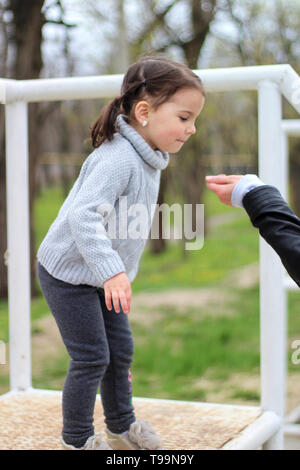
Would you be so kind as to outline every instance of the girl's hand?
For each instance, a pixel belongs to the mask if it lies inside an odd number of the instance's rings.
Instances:
[[[213,176],[206,176],[206,184],[209,189],[216,194],[222,203],[232,206],[231,202],[231,198],[234,187],[243,176],[244,175],[230,175],[228,176],[224,174]]]
[[[112,305],[111,298],[113,301],[113,305],[116,313],[120,313],[120,302],[124,313],[129,313],[130,309],[131,300],[132,294],[131,288],[131,284],[126,274],[123,272],[118,274],[104,282],[105,299],[108,310],[112,310]]]

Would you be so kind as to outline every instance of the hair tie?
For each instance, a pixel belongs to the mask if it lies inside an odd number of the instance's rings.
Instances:
[[[141,86],[145,86],[147,84],[147,80],[145,79],[144,79],[135,87],[135,91],[139,89]],[[127,95],[128,91],[128,90],[124,92],[123,92],[120,97],[122,99]],[[130,90],[129,91],[130,93]]]

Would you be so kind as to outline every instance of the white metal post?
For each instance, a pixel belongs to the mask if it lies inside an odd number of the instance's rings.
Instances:
[[[282,181],[282,187],[281,189],[279,188],[283,197],[287,202],[289,198],[288,195],[289,172],[289,143],[287,134],[282,130],[282,164],[283,174]]]
[[[260,340],[261,346],[261,405],[264,410],[274,411],[282,419],[284,415],[286,356],[286,295],[282,280],[283,270],[280,259],[273,249],[261,238],[260,243],[260,326],[261,336]],[[259,140],[259,173],[261,178],[265,183],[274,185],[282,191],[284,174],[282,148],[281,116],[282,112],[280,91],[277,84],[270,81],[261,81],[258,86],[258,118]],[[283,449],[283,427],[265,444],[264,449]]]
[[[16,102],[6,105],[6,165],[7,199],[8,269],[9,330],[10,378],[10,384],[11,390],[25,390],[31,387],[30,314],[30,251],[29,218],[28,143],[28,121],[27,104],[23,102]]]

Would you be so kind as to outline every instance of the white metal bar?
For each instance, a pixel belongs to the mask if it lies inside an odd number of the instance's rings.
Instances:
[[[281,192],[283,198],[287,201],[288,199],[288,192],[289,170],[289,148],[288,135],[286,134],[281,125],[282,131],[281,141],[282,145],[282,171],[283,171],[281,179],[281,188],[278,188]]]
[[[222,447],[222,450],[256,450],[260,447],[274,435],[280,428],[281,420],[274,412],[266,411],[253,423],[246,428],[239,434],[237,438],[233,439],[227,443]]]
[[[257,406],[243,405],[226,404],[214,403],[186,401],[182,400],[166,399],[159,398],[139,397],[133,397],[134,401],[137,403],[161,404],[174,404],[187,405],[196,409],[202,408],[206,410],[209,406],[213,409],[219,409],[221,410],[225,408],[226,410],[234,412],[238,410],[245,412],[249,411],[258,412],[262,412],[261,408]],[[62,390],[52,390],[32,388],[25,391],[28,393],[47,394],[62,394]],[[100,394],[97,395],[97,400],[100,399]]]
[[[280,88],[283,95],[292,106],[300,113],[300,77],[291,66],[288,66],[283,69],[283,76],[281,80]]]
[[[206,91],[211,92],[249,90],[257,90],[259,82],[263,80],[269,80],[279,84],[281,86],[284,82],[284,92],[289,102],[291,98],[290,87],[292,84],[288,81],[292,79],[295,81],[295,76],[290,72],[294,69],[288,64],[281,64],[279,65],[269,65],[242,67],[223,68],[200,70],[194,70],[195,73],[199,75],[203,82]],[[294,72],[297,78],[299,76]]]
[[[28,159],[28,126],[27,103],[18,102],[6,105],[6,143],[7,219],[8,247],[8,286],[10,346],[10,378],[12,390],[25,390],[31,386],[30,324],[30,249],[29,226],[29,204]]]
[[[6,87],[6,102],[22,100],[29,102],[49,101],[56,100],[97,98],[104,97],[110,97],[118,94],[120,90],[123,74],[112,75],[81,77],[71,77],[55,79],[40,79],[17,81],[8,81]],[[199,70],[194,70],[202,79],[206,91],[210,92],[242,90],[256,90],[259,82],[265,79],[273,81],[283,86],[283,91],[288,100],[294,102],[293,106],[300,111],[300,106],[292,98],[295,91],[292,87],[298,76],[288,64],[274,65],[243,67],[223,68]]]
[[[9,253],[8,263],[10,325],[10,342],[11,386],[12,390],[28,390],[31,386],[30,329],[30,284],[28,174],[27,109],[25,102],[31,102],[109,97],[119,93],[123,75],[15,81],[11,80],[0,80],[0,102],[8,103],[6,110],[7,164],[8,249]],[[211,92],[235,90],[259,90],[259,135],[260,175],[265,182],[275,185],[283,192],[285,191],[283,179],[285,175],[281,126],[281,91],[288,101],[300,112],[300,104],[298,98],[300,87],[300,78],[288,64],[267,66],[226,68],[194,71],[202,78],[206,91]],[[273,250],[261,239],[260,285],[261,297],[261,364],[262,406],[264,410],[270,410],[282,418],[284,410],[285,343],[286,326],[285,321],[286,299],[282,281],[282,267],[279,259]],[[266,448],[283,448],[283,432],[281,428],[267,443]]]
[[[298,424],[290,424],[284,426],[285,449],[286,450],[300,450],[300,425]]]
[[[25,80],[7,84],[6,98],[7,102],[19,101],[34,102],[64,100],[70,100],[100,98],[109,98],[119,94],[123,77],[122,73],[113,75],[80,77],[73,77],[46,79],[41,79]]]
[[[300,119],[285,119],[287,120],[283,120],[281,124],[282,129],[287,136],[296,136],[294,137],[300,136]]]
[[[15,86],[18,82],[16,80],[8,79],[4,79],[0,78],[0,103],[5,104],[7,101],[7,90],[10,84],[13,83]]]
[[[0,79],[0,103],[5,103],[6,101],[6,81],[4,79]]]
[[[286,418],[285,422],[288,424],[296,424],[300,425],[300,405],[297,406],[297,407],[290,412]]]
[[[172,403],[176,404],[177,403],[196,406],[194,407],[199,408],[206,408],[209,406],[214,408],[218,408],[222,409],[227,408],[230,412],[230,410],[234,411],[238,410],[245,411],[250,411],[252,410],[257,411],[261,411],[262,408],[248,405],[242,405],[226,404],[201,402],[184,401],[180,400],[164,399],[158,398],[134,397],[134,401],[141,401],[149,403],[153,402],[153,404],[158,402],[163,404],[164,403]]]
[[[263,409],[275,412],[282,419],[284,412],[286,363],[285,359],[286,353],[286,294],[282,280],[283,272],[282,265],[278,256],[272,248],[260,237],[260,328],[261,336],[260,340],[261,360],[261,405]],[[281,128],[281,97],[279,88],[277,84],[269,81],[264,81],[259,84],[258,103],[259,155],[259,174],[264,182],[282,188],[282,163],[283,165],[281,139],[282,135]],[[269,440],[265,447],[272,449],[283,449],[283,430],[281,429],[276,435]]]

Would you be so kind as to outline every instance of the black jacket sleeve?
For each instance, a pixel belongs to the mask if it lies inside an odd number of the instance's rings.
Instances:
[[[250,218],[253,225],[259,229],[260,234],[266,241],[278,254],[287,271],[300,288],[300,219],[296,216],[282,197],[278,189],[272,186],[264,185],[256,188],[247,193],[243,200],[243,204]]]

